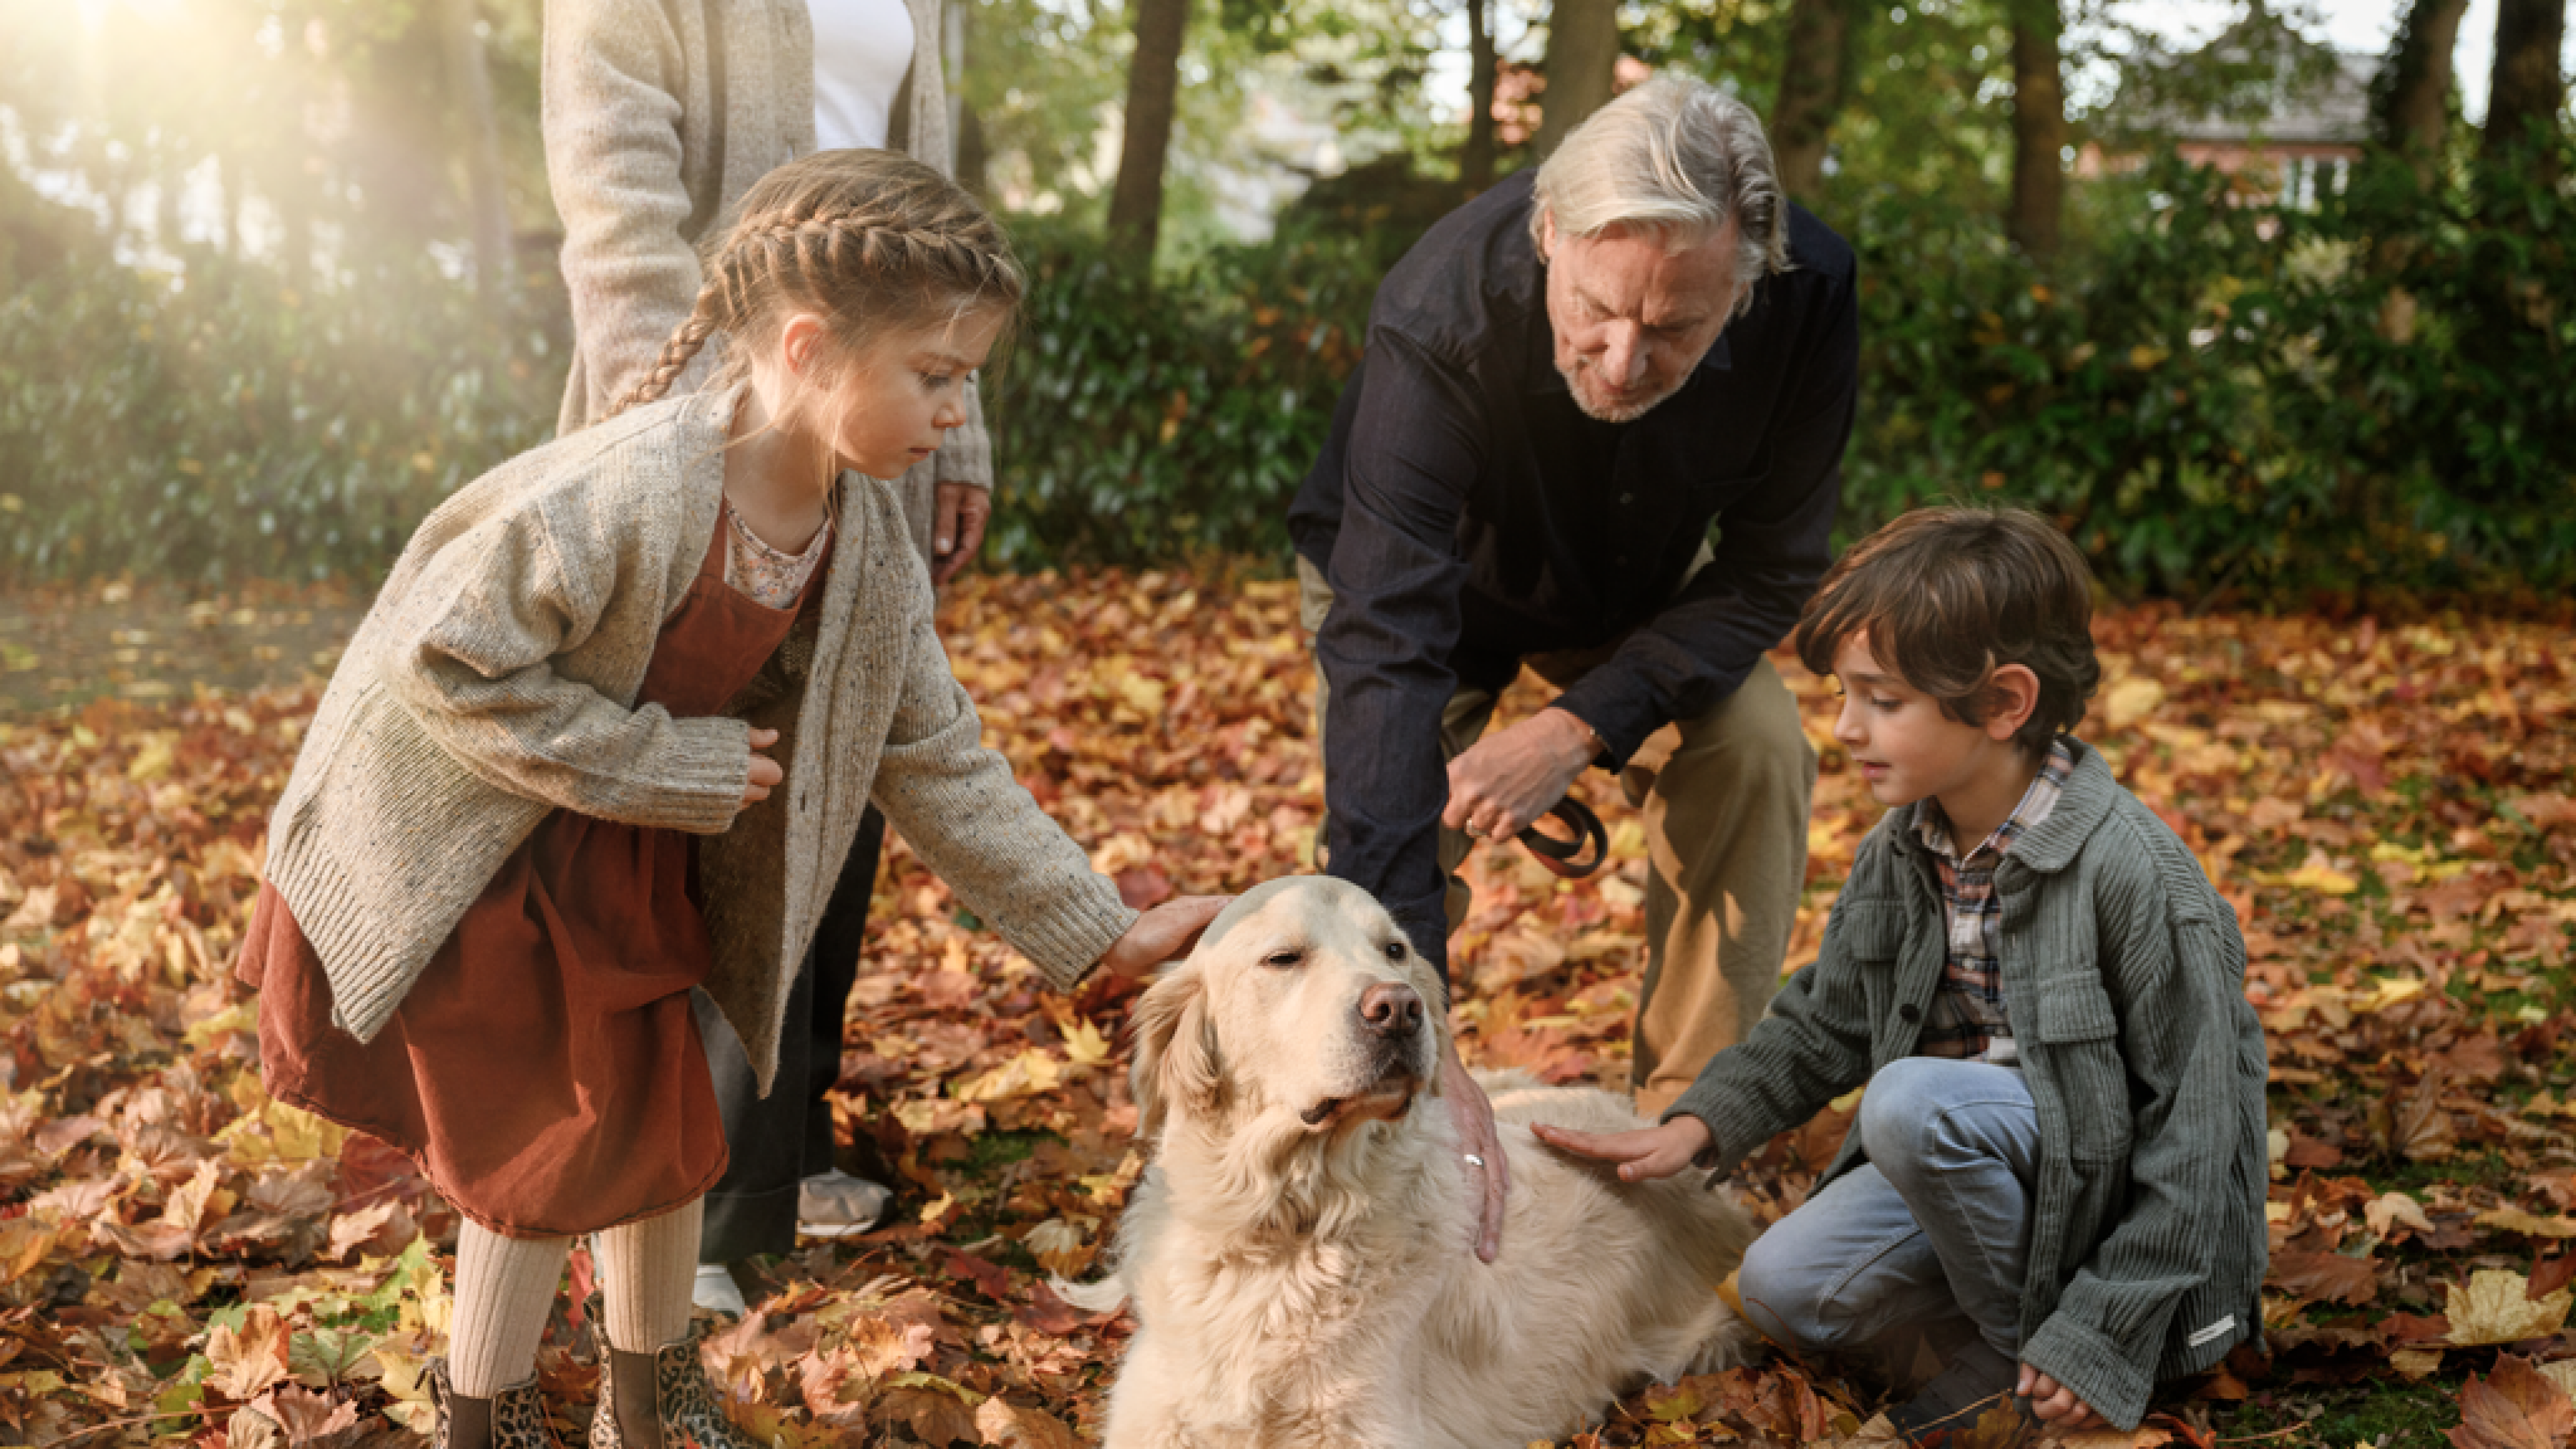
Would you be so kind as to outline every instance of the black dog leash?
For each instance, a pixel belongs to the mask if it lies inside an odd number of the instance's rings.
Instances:
[[[1578,879],[1595,872],[1606,859],[1608,848],[1607,830],[1595,812],[1570,795],[1559,800],[1545,814],[1562,822],[1574,832],[1573,839],[1562,838],[1538,829],[1535,823],[1517,832],[1517,840],[1535,855],[1544,867],[1561,878]],[[1589,859],[1583,858],[1587,845],[1590,849]]]

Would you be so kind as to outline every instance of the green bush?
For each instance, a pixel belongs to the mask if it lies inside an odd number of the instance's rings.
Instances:
[[[535,328],[513,329],[478,315],[471,292],[432,275],[412,283],[301,296],[266,268],[193,257],[184,285],[77,252],[17,286],[0,307],[0,579],[23,581],[123,573],[194,588],[241,580],[381,574],[427,510],[465,480],[550,435],[562,364],[541,356]]]
[[[1897,198],[1865,207],[1853,232],[1864,270],[1864,400],[1845,493],[1844,533],[1854,536],[1917,501],[1985,493],[2057,516],[2112,581],[2130,589],[2204,596],[2379,584],[2440,589],[2555,588],[2576,580],[2576,389],[2566,374],[2576,343],[2576,262],[2559,233],[2566,202],[2522,173],[2484,173],[2469,186],[2427,195],[2395,164],[2365,164],[2348,191],[2311,212],[2242,204],[2222,178],[2166,160],[2137,181],[2136,223],[2045,272],[2003,247],[1984,220]]]
[[[1299,230],[1266,245],[1217,249],[1180,274],[1148,280],[1088,234],[1022,223],[1015,229],[1032,285],[1012,354],[986,394],[1000,483],[990,554],[999,565],[1025,568],[1075,562],[1140,564],[1217,551],[1286,558],[1285,508],[1325,440],[1338,391],[1358,353],[1376,277],[1362,238]]]
[[[1861,194],[1835,223],[1861,252],[1864,401],[1848,463],[1841,533],[1847,541],[1913,503],[1964,495],[2024,503],[2060,520],[2116,589],[2193,597],[2294,597],[2314,589],[2561,590],[2576,580],[2576,260],[2565,241],[2567,197],[2516,172],[2479,172],[2424,195],[2401,167],[2374,165],[2312,213],[2241,203],[2219,178],[2168,161],[2129,181],[2095,183],[2081,245],[2044,270],[2009,250],[1989,215],[1900,193]],[[0,582],[123,572],[197,585],[241,578],[380,574],[424,511],[467,477],[549,434],[562,364],[537,316],[560,299],[534,292],[510,318],[481,318],[468,291],[442,279],[299,299],[261,269],[200,258],[182,288],[72,249],[0,302]],[[1310,217],[1264,245],[1218,249],[1150,282],[1093,236],[1056,223],[1014,222],[1033,283],[1020,332],[987,391],[1002,487],[987,558],[1000,567],[1157,563],[1212,551],[1286,561],[1283,510],[1323,443],[1340,387],[1358,354],[1380,261],[1370,235]]]

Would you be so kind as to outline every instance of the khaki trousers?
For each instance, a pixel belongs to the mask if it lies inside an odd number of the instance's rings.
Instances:
[[[1633,1037],[1631,1087],[1640,1114],[1656,1118],[1716,1053],[1742,1039],[1766,1009],[1778,983],[1805,877],[1807,832],[1817,765],[1792,694],[1765,658],[1732,694],[1701,715],[1665,726],[1649,737],[1621,773],[1622,793],[1641,812],[1650,857],[1645,899],[1647,955]],[[1455,759],[1482,736],[1497,703],[1494,692],[1463,686],[1448,700],[1440,727],[1443,759]],[[1468,914],[1472,892],[1457,872],[1475,841],[1444,828],[1439,847],[1449,928],[1455,931]],[[1614,654],[1616,643],[1598,649],[1529,656],[1524,662],[1561,690]],[[1310,636],[1320,628],[1334,597],[1320,571],[1299,555],[1300,621]],[[1316,698],[1319,740],[1330,689],[1318,668]],[[1327,839],[1328,822],[1318,826],[1318,846]]]

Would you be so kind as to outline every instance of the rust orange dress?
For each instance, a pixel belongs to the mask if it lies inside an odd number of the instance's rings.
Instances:
[[[689,995],[711,967],[711,946],[696,893],[694,837],[684,832],[621,824],[558,809],[503,863],[374,1040],[364,1043],[332,1023],[330,990],[320,962],[276,889],[263,883],[236,975],[259,991],[262,1073],[273,1096],[380,1139],[406,1154],[461,1213],[490,1230],[515,1237],[569,1236],[659,1215],[703,1195],[726,1167],[727,1145]],[[726,584],[726,521],[719,519],[707,558],[679,608],[663,626],[637,698],[683,718],[719,714],[754,678],[802,615],[818,607],[830,559],[818,561],[794,608],[770,609]]]

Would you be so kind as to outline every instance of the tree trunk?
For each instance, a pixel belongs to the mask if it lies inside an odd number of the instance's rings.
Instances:
[[[1497,160],[1497,129],[1493,111],[1499,57],[1492,31],[1489,0],[1466,0],[1470,47],[1469,102],[1468,131],[1459,162],[1461,184],[1470,193],[1481,192],[1493,183]]]
[[[2566,0],[2499,0],[2489,106],[2482,150],[2489,161],[2507,159],[2527,143],[2555,137],[2566,92],[2559,66],[2566,28]],[[2546,177],[2555,179],[2555,154],[2546,148],[2534,158]]]
[[[2066,137],[2059,40],[2062,23],[2057,0],[2012,0],[2014,92],[2013,106],[2014,153],[2008,234],[2026,255],[2042,261],[2054,256],[2059,247],[2064,181],[2062,153]]]
[[[477,0],[441,0],[441,23],[453,104],[465,132],[464,165],[476,258],[476,290],[487,308],[498,302],[513,272],[513,258],[497,118],[482,39],[477,30]]]
[[[1611,99],[1620,44],[1616,0],[1552,0],[1549,37],[1545,57],[1541,123],[1534,139],[1535,150],[1542,157],[1551,154],[1568,132]]]
[[[1770,128],[1779,183],[1785,196],[1812,204],[1821,187],[1832,125],[1842,103],[1852,42],[1862,12],[1851,0],[1793,0],[1789,17],[1784,68]]]
[[[2448,100],[2454,78],[2453,55],[2467,0],[2413,0],[2385,61],[2375,103],[2374,123],[2382,143],[2408,160],[2420,186],[2430,186],[2439,170],[2446,137]]]
[[[1120,161],[1107,220],[1110,235],[1124,244],[1132,264],[1150,268],[1158,233],[1165,169],[1176,110],[1178,66],[1190,0],[1136,0],[1136,42],[1131,64]]]

